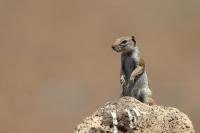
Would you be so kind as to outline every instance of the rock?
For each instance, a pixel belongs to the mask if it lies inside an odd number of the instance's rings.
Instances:
[[[178,110],[178,109],[170,107],[166,107],[155,105],[151,106],[144,104],[132,97],[123,97],[113,102],[106,103],[105,105],[96,111],[93,115],[88,117],[80,124],[75,128],[74,132],[77,133],[133,133],[193,133],[196,131],[194,131],[192,123],[188,117],[183,113]]]

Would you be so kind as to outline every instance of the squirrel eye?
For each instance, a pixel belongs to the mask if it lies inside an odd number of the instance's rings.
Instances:
[[[127,43],[127,40],[123,40],[122,42],[123,44]]]

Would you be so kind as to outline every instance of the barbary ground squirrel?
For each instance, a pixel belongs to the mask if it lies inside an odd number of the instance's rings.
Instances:
[[[140,57],[140,53],[134,36],[124,36],[126,37],[121,37],[117,39],[116,40],[112,46],[113,50],[119,53],[121,53],[121,63],[120,80],[122,87],[122,92],[121,97],[124,96],[129,96],[134,97],[144,103],[146,103],[150,105],[154,104],[154,101],[152,97],[152,93],[149,87],[147,75],[145,69],[145,65],[144,60]]]

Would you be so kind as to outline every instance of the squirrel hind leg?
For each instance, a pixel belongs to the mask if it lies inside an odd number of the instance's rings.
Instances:
[[[146,104],[151,105],[149,106],[155,105],[155,100],[151,97],[153,96],[147,96],[143,95],[141,96],[140,96],[138,100]]]
[[[147,97],[145,101],[143,102],[151,106],[154,105],[155,105],[155,100],[151,97]]]

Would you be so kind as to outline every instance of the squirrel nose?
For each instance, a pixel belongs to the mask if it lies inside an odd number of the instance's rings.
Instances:
[[[112,46],[112,49],[116,48],[114,47],[116,46]]]

